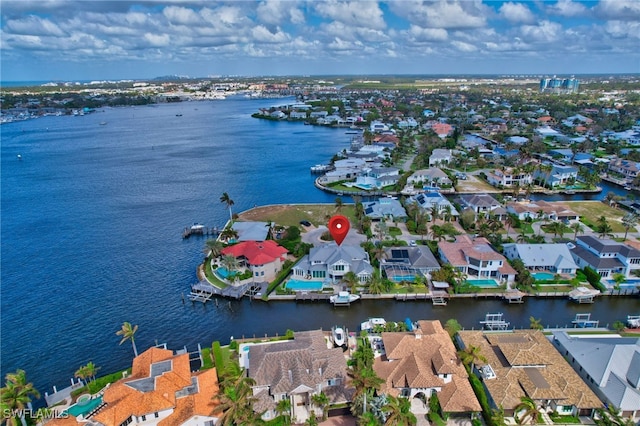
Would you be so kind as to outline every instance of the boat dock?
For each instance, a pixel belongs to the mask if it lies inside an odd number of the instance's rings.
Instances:
[[[509,322],[503,320],[503,313],[487,313],[484,320],[480,321],[481,325],[482,323],[486,330],[507,330],[509,326]]]
[[[212,236],[217,237],[220,233],[217,227],[207,227],[203,225],[195,224],[184,228],[182,235],[182,239],[187,239],[192,236]]]
[[[590,320],[591,313],[586,313],[582,314],[576,314],[575,318],[572,322],[574,325],[574,327],[585,328],[597,328],[599,325],[599,320]]]
[[[298,302],[309,301],[313,302],[318,301],[322,301],[324,302],[330,299],[331,295],[326,293],[321,293],[306,291],[296,291],[295,296],[295,301]]]
[[[206,281],[201,281],[192,285],[190,294],[188,296],[189,300],[193,302],[200,302],[205,303],[210,300],[215,296],[237,299],[240,299],[246,295],[252,297],[261,291],[264,283],[254,283],[252,282],[237,286],[228,286],[224,288],[220,288],[213,285]]]
[[[568,293],[569,299],[577,303],[583,304],[584,303],[593,303],[595,296],[600,294],[600,290],[590,289],[586,287],[580,286]]]

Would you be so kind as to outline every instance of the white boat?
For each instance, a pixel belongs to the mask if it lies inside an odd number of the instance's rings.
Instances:
[[[338,326],[334,326],[333,328],[332,326],[332,339],[335,346],[339,347],[343,347],[346,343],[346,333],[344,328]]]
[[[330,296],[329,301],[336,306],[347,306],[351,303],[359,299],[360,297],[359,295],[351,294],[347,291],[340,291],[339,293],[334,295]]]
[[[195,233],[193,234],[199,233],[203,233],[204,231],[204,225],[198,223],[194,223],[190,228],[191,233]]]
[[[384,318],[374,317],[375,318],[370,318],[366,321],[361,323],[361,330],[370,332],[371,331],[377,326],[379,326],[383,327],[386,325],[386,321]]]
[[[640,328],[640,315],[631,315],[627,316],[627,326],[630,328]]]

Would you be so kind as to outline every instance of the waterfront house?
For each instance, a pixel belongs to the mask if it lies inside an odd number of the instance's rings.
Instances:
[[[462,207],[470,209],[475,213],[476,221],[480,214],[482,214],[486,217],[493,214],[499,221],[505,218],[507,214],[506,210],[499,201],[487,194],[464,194],[459,196],[460,203]]]
[[[372,121],[369,128],[370,132],[374,133],[378,133],[382,132],[390,130],[389,129],[389,127],[385,124],[379,121]]]
[[[516,215],[520,220],[524,220],[528,218],[535,219],[539,219],[546,218],[550,220],[561,220],[566,221],[579,220],[579,215],[564,204],[560,202],[549,202],[542,200],[534,200],[536,201],[512,202],[507,203],[506,208],[508,213]]]
[[[577,167],[544,161],[541,168],[535,169],[533,178],[542,185],[551,188],[561,185],[565,185],[573,182],[577,179],[578,171]]]
[[[391,186],[396,184],[400,178],[399,173],[399,169],[394,167],[379,167],[373,166],[364,168],[361,173],[356,179],[355,183],[351,184],[356,187],[367,190],[374,189],[381,189],[385,187]]]
[[[47,422],[50,426],[64,426],[92,424],[99,426],[119,426],[131,424],[141,424],[153,426],[168,425],[213,425],[217,423],[219,414],[213,414],[219,402],[214,398],[219,392],[216,368],[192,372],[188,353],[184,351],[174,355],[173,351],[156,347],[152,347],[134,358],[130,375],[108,386],[102,396],[102,402],[87,417],[77,418],[70,414],[68,418],[58,417]]]
[[[471,387],[465,368],[458,359],[456,350],[451,339],[438,320],[427,321],[423,320],[417,322],[416,330],[409,332],[383,332],[381,336],[384,356],[375,358],[373,368],[376,373],[383,381],[378,392],[396,397],[406,398],[411,401],[411,410],[416,416],[424,415],[428,410],[428,399],[436,393],[442,410],[456,417],[467,417],[482,410]]]
[[[439,166],[441,165],[445,165],[451,162],[452,158],[452,149],[443,149],[437,148],[432,151],[432,153],[429,158],[429,167]]]
[[[565,244],[523,244],[509,243],[503,245],[504,254],[509,260],[520,259],[528,270],[533,273],[545,271],[554,274],[561,274],[567,277],[572,278],[576,273],[578,266],[574,261],[568,246]]]
[[[344,159],[335,161],[333,165],[335,169],[326,173],[318,179],[318,183],[326,184],[343,180],[353,180],[361,173],[366,164],[365,159],[355,158]]]
[[[375,201],[369,202],[364,202],[363,205],[364,211],[366,216],[373,220],[384,220],[388,219],[394,221],[405,221],[407,217],[406,211],[400,202],[396,199],[388,197],[382,197]]]
[[[595,270],[604,278],[612,278],[614,274],[619,273],[629,277],[631,276],[633,271],[640,269],[640,250],[627,245],[608,239],[599,239],[590,235],[582,235],[577,237],[576,241],[577,245],[570,251],[577,265],[581,268],[588,266]]]
[[[437,209],[439,213],[450,213],[453,218],[460,216],[458,212],[448,199],[438,192],[431,191],[429,192],[421,193],[408,198],[406,202],[410,204],[416,203],[423,212],[430,214],[434,206]]]
[[[552,341],[556,348],[572,366],[574,370],[599,398],[608,405],[612,405],[621,411],[622,416],[631,418],[635,421],[640,420],[640,341],[637,337],[591,336],[572,336],[568,331],[554,331]]]
[[[633,161],[628,160],[621,158],[615,158],[610,161],[608,165],[608,169],[612,172],[622,175],[627,179],[632,180],[637,177],[640,170],[640,163]]]
[[[226,247],[220,251],[223,256],[230,255],[238,259],[240,267],[245,267],[252,271],[254,281],[259,282],[272,282],[282,267],[286,259],[287,249],[278,245],[274,240],[266,240],[264,241],[246,241]]]
[[[516,408],[521,402],[521,397],[528,397],[534,400],[540,409],[557,413],[561,415],[586,416],[592,415],[595,409],[603,406],[599,399],[574,371],[564,358],[553,346],[542,332],[537,330],[517,330],[502,332],[488,332],[480,331],[460,331],[457,336],[458,342],[462,348],[474,347],[479,348],[479,353],[487,359],[478,366],[477,372],[483,379],[483,383],[487,391],[490,406],[494,408],[503,407],[506,416],[513,416]]]
[[[407,184],[416,185],[420,185],[432,187],[438,187],[442,185],[448,186],[452,185],[452,181],[451,181],[446,173],[439,168],[435,167],[430,168],[418,170],[413,173],[407,180]]]
[[[487,173],[487,179],[488,183],[494,186],[508,188],[517,185],[523,188],[527,185],[532,183],[533,179],[531,174],[526,172],[509,167],[503,169],[496,169],[491,172]]]
[[[465,274],[471,278],[489,278],[508,283],[515,281],[516,272],[509,264],[504,256],[494,250],[486,239],[481,237],[473,238],[468,235],[458,235],[455,242],[442,241],[438,243],[438,253],[443,263],[449,263],[453,268],[458,270]]]
[[[347,404],[352,398],[353,390],[348,384],[346,359],[341,348],[329,348],[322,330],[296,332],[293,340],[274,342],[266,344],[249,345],[242,347],[249,350],[248,363],[248,376],[254,380],[253,395],[256,400],[253,405],[254,411],[262,414],[263,421],[273,420],[278,414],[276,409],[278,401],[290,400],[290,417],[295,424],[304,423],[313,413],[320,418],[324,408],[315,405],[312,396],[324,393],[331,404]]]
[[[413,281],[416,275],[426,277],[429,273],[440,269],[440,265],[428,246],[420,245],[415,246],[409,246],[387,247],[384,250],[385,255],[381,261],[381,266],[385,272],[386,276],[393,281],[397,282],[404,281]]]
[[[366,282],[371,278],[373,271],[367,252],[359,246],[343,244],[339,245],[333,242],[311,248],[310,252],[299,260],[292,270],[292,277],[299,279],[309,279],[319,281],[330,281],[334,282],[338,281],[348,272],[354,272],[358,278],[360,282]]]

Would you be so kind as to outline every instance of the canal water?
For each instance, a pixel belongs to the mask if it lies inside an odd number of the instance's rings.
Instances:
[[[116,332],[125,320],[139,326],[135,341],[140,351],[160,342],[173,349],[209,345],[216,339],[227,343],[230,338],[282,334],[288,329],[300,330],[341,325],[353,330],[368,317],[381,316],[393,321],[455,318],[467,328],[476,327],[487,312],[501,312],[514,327],[528,327],[530,315],[551,326],[569,324],[577,313],[592,312],[593,319],[605,325],[639,312],[639,299],[600,298],[594,305],[573,305],[564,300],[529,299],[522,305],[507,305],[495,300],[453,300],[448,306],[434,308],[427,302],[361,301],[348,308],[333,308],[330,304],[282,302],[237,301],[202,304],[183,303],[182,296],[196,280],[196,268],[203,258],[204,238],[181,239],[182,229],[195,222],[221,227],[228,218],[228,210],[219,197],[228,191],[235,212],[270,203],[333,203],[336,198],[315,188],[309,168],[349,146],[349,136],[343,130],[253,119],[250,114],[284,100],[254,100],[236,97],[222,101],[182,103],[124,108],[108,108],[80,117],[49,117],[2,125],[1,164],[1,243],[0,358],[2,375],[20,368],[26,370],[28,378],[42,392],[67,384],[77,368],[93,360],[103,374],[130,366],[133,353],[129,343],[121,344]]]

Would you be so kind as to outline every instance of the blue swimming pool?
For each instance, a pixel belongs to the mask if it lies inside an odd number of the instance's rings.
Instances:
[[[619,285],[620,289],[625,289],[629,290],[634,289],[638,286],[640,286],[640,279],[627,279],[627,280]],[[603,284],[610,288],[614,288],[616,284],[614,280],[602,280]]]
[[[65,412],[66,413],[78,417],[78,416],[88,414],[102,404],[102,396],[92,399],[78,399],[77,403],[69,407]]]
[[[536,272],[538,273],[533,273],[531,274],[533,278],[537,281],[548,280],[553,280],[555,275],[553,273],[545,272]]]
[[[224,267],[220,267],[216,269],[216,273],[221,277],[224,279],[226,279],[230,277],[232,277],[238,273],[234,271],[230,271],[226,268]]]
[[[490,279],[469,279],[465,281],[467,282],[466,283],[472,286],[483,288],[488,288],[499,287],[499,285],[496,280]]]
[[[315,290],[317,291],[322,289],[323,283],[319,281],[305,281],[293,279],[289,279],[285,285],[285,288],[291,290],[295,291],[302,290],[307,290],[311,291]]]
[[[389,278],[393,281],[397,283],[404,281],[413,282],[415,281],[415,275],[411,274],[408,274],[404,275],[393,275]]]

